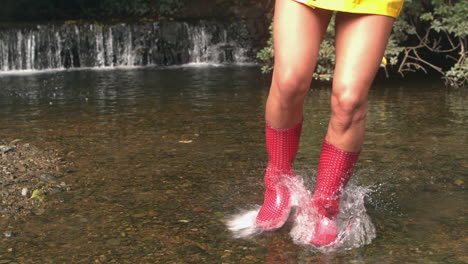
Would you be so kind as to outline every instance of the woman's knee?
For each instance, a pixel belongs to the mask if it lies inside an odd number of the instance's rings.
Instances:
[[[361,87],[357,84],[347,83],[338,86],[334,84],[332,96],[332,118],[336,122],[340,124],[345,128],[347,128],[356,123],[363,122],[365,119],[367,112],[367,95],[368,87]]]
[[[295,104],[299,101],[303,101],[308,92],[310,88],[311,82],[311,76],[308,76],[305,74],[298,73],[294,71],[283,71],[274,73],[272,87],[273,91],[283,103],[289,104]]]

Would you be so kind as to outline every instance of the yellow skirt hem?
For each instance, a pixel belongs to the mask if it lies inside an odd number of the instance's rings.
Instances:
[[[294,0],[300,3],[307,5],[313,8],[318,8],[330,10],[334,11],[354,13],[365,14],[371,14],[389,16],[394,18],[398,17],[401,11],[403,4],[403,0],[395,0],[381,1],[375,0],[373,1],[369,0],[365,1],[335,0]]]

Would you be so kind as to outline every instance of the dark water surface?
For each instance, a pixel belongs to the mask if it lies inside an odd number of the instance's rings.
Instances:
[[[165,69],[152,68],[78,71],[15,75],[0,75],[0,136],[9,139],[18,138],[42,148],[58,149],[66,159],[74,162],[73,172],[62,179],[71,186],[71,191],[55,194],[48,198],[49,208],[45,213],[10,223],[17,236],[0,239],[0,263],[468,263],[466,214],[467,150],[467,91],[446,89],[439,81],[410,81],[404,84],[378,84],[371,90],[366,141],[353,181],[357,185],[374,187],[375,191],[368,199],[368,211],[377,229],[377,238],[369,246],[326,256],[292,244],[288,227],[271,234],[264,234],[249,241],[233,239],[225,227],[225,217],[263,201],[262,175],[266,161],[263,133],[263,112],[269,81],[256,67],[182,67]],[[295,164],[301,176],[314,176],[321,142],[328,121],[330,91],[326,84],[312,89],[307,99],[301,148]]]

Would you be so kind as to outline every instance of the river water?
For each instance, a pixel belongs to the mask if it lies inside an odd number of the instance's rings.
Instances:
[[[233,238],[225,225],[227,216],[261,203],[263,199],[262,175],[266,161],[263,133],[263,113],[270,77],[262,75],[256,66],[188,66],[171,68],[145,68],[60,71],[0,75],[0,134],[3,138],[14,139],[18,138],[42,148],[58,149],[73,164],[72,172],[62,179],[72,187],[70,191],[55,194],[47,198],[49,205],[45,213],[10,223],[16,236],[0,238],[0,263],[468,263],[466,232],[467,132],[467,91],[448,89],[438,80],[410,81],[395,83],[378,82],[371,90],[366,139],[361,157],[352,180],[353,185],[373,189],[366,199],[367,212],[376,228],[377,237],[368,245],[350,250],[323,254],[293,243],[289,233],[291,226],[246,240]],[[330,90],[328,84],[317,84],[312,89],[306,101],[303,135],[295,166],[299,174],[306,178],[314,175],[319,155],[319,150],[329,116]]]

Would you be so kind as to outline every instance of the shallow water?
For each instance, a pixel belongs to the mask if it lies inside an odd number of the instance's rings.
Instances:
[[[368,213],[377,230],[377,237],[370,245],[344,252],[324,255],[294,244],[289,235],[291,224],[276,232],[263,234],[250,240],[234,239],[225,226],[225,217],[261,203],[263,194],[262,175],[266,160],[263,138],[263,112],[269,81],[256,67],[181,67],[164,69],[156,68],[69,71],[0,76],[0,134],[7,139],[19,138],[43,148],[59,149],[66,159],[74,162],[73,172],[62,179],[71,185],[71,191],[56,194],[48,198],[49,207],[46,213],[8,224],[16,236],[0,239],[0,260],[21,263],[448,263],[468,263],[466,232],[467,133],[467,91],[446,89],[440,81],[408,81],[404,83],[378,84],[371,90],[366,139],[363,152],[352,182],[358,186],[370,187],[373,191],[366,201]],[[326,85],[318,85],[311,90],[306,102],[303,135],[295,166],[299,174],[307,178],[314,175],[320,147],[328,119],[330,90]]]

